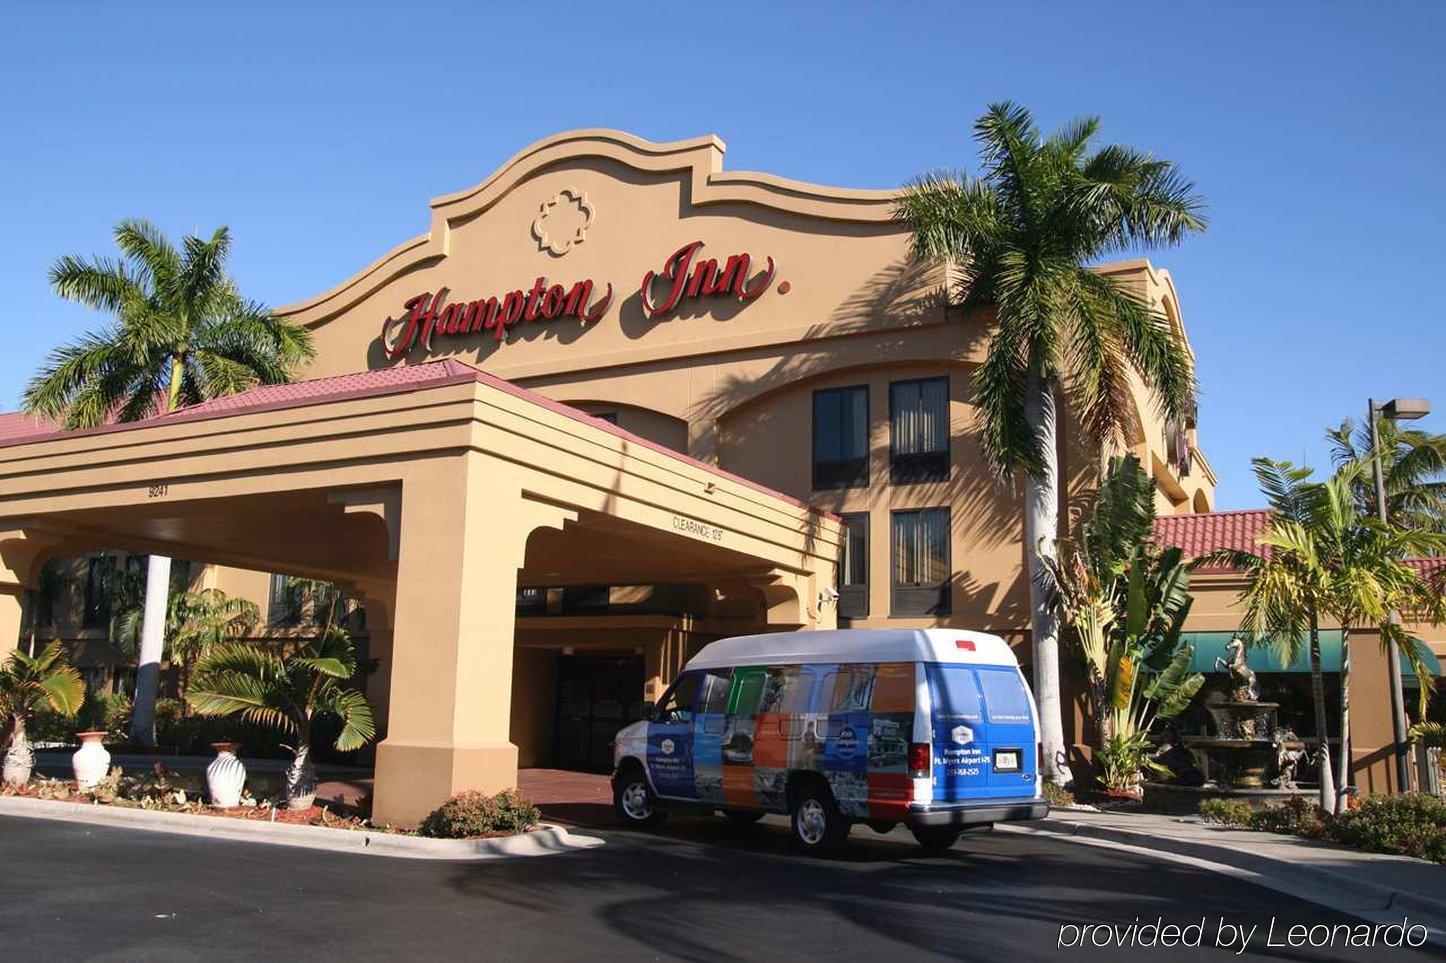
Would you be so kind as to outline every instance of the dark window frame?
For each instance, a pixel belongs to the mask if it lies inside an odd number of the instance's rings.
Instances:
[[[889,386],[889,459],[891,484],[898,485],[948,481],[952,465],[952,433],[950,429],[950,379],[948,374],[892,381]],[[896,429],[896,391],[902,388],[920,386],[932,382],[944,384],[944,409],[942,413],[945,427],[943,450],[903,454],[898,451],[898,433]]]
[[[850,547],[847,555],[841,550],[838,566],[837,590],[839,594],[837,602],[837,613],[840,618],[858,619],[867,618],[869,614],[870,560],[871,533],[870,528],[871,512],[859,512],[843,513],[841,517],[844,524],[844,546],[850,545],[856,530],[853,525],[858,522],[861,526],[857,531],[862,534],[861,561],[863,569],[862,581],[856,584],[847,582],[845,566],[854,553]]]
[[[280,627],[293,627],[299,625],[302,620],[301,602],[298,591],[287,585],[288,576],[277,573],[270,573],[270,581],[268,592],[267,620],[270,625]]]
[[[891,617],[919,617],[946,616],[952,614],[952,512],[949,506],[926,506],[918,508],[891,510],[889,522],[890,557],[890,583]],[[945,520],[945,532],[943,562],[945,576],[942,581],[904,585],[897,584],[898,558],[897,518],[902,515],[923,515],[927,513],[942,513]]]
[[[812,392],[810,414],[811,489],[818,491],[866,488],[869,484],[869,464],[870,390],[867,384],[816,389]],[[819,438],[819,407],[821,399],[831,396],[844,397],[856,392],[863,394],[862,454],[851,458],[822,461],[818,458]]]
[[[108,567],[112,570],[109,574],[114,575],[115,561],[110,555],[90,556],[87,561],[82,612],[82,629],[96,629],[105,628],[109,625],[113,601],[110,596],[106,573],[102,570]]]

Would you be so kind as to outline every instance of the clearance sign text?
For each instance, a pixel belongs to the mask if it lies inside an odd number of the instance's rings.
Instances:
[[[513,290],[500,295],[468,301],[450,300],[448,287],[415,295],[403,303],[403,315],[384,319],[378,341],[386,356],[397,360],[419,345],[430,353],[435,337],[460,337],[488,333],[498,342],[505,341],[509,329],[516,324],[574,317],[586,324],[601,319],[613,299],[613,284],[589,278],[565,286],[538,276],[530,290]],[[768,256],[766,266],[755,274],[749,254],[733,254],[720,263],[717,259],[698,257],[704,243],[698,240],[682,247],[667,258],[659,272],[647,271],[638,290],[644,315],[656,319],[676,309],[683,300],[731,295],[746,303],[759,297],[771,287],[775,272],[774,260]]]

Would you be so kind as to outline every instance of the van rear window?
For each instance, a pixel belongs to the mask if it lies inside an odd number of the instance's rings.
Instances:
[[[975,671],[965,666],[931,665],[928,670],[934,712],[939,718],[976,723],[982,721],[982,697]]]
[[[997,670],[979,669],[978,675],[989,717],[990,723],[1019,724],[1030,724],[1031,718],[1028,696],[1022,680],[1015,671],[1004,669]]]

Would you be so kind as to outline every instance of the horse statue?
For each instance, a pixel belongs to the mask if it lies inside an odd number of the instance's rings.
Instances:
[[[1228,660],[1217,656],[1214,661],[1215,670],[1228,672],[1231,681],[1230,698],[1236,702],[1258,702],[1260,693],[1256,673],[1247,665],[1245,643],[1238,637],[1232,637],[1226,648],[1230,655]]]

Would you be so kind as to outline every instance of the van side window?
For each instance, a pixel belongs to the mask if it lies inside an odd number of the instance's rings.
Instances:
[[[680,676],[660,702],[655,713],[655,720],[661,723],[684,723],[691,722],[702,673],[698,672],[691,672]]]
[[[766,675],[764,669],[759,667],[734,668],[728,703],[728,715],[756,716],[763,692]]]
[[[856,711],[868,711],[871,707],[876,668],[874,664],[842,664],[826,681],[832,685],[832,693],[827,706],[827,711],[834,713]]]
[[[760,713],[797,714],[806,712],[813,674],[804,667],[797,665],[769,666],[759,709]]]
[[[727,668],[708,669],[704,674],[700,692],[695,705],[695,712],[702,716],[702,730],[709,735],[718,735],[723,732],[725,715],[728,708],[728,701],[731,684],[731,670]]]

